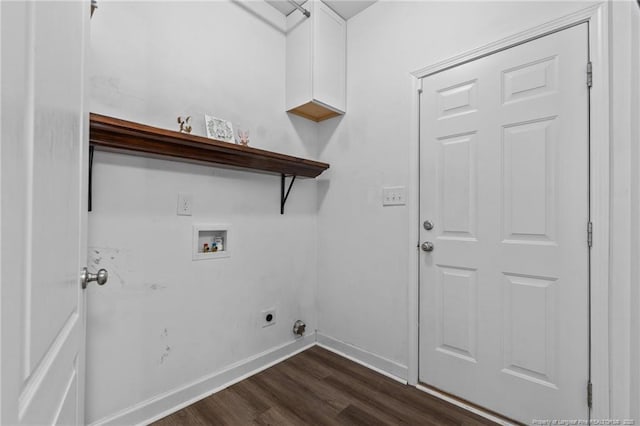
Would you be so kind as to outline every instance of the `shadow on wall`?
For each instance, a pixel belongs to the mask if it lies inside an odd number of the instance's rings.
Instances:
[[[307,152],[315,159],[322,161],[321,157],[340,124],[342,123],[344,116],[342,115],[317,123],[290,113],[288,113],[289,120],[299,138],[307,149]],[[314,135],[310,139],[308,135]]]
[[[317,149],[319,158],[323,154],[329,143],[332,139],[338,128],[342,123],[345,116],[341,115],[324,121],[318,125]]]
[[[144,168],[144,170],[170,172],[197,175],[205,177],[215,176],[218,169],[222,171],[230,170],[222,167],[213,167],[210,165],[186,161],[178,161],[165,157],[155,156],[144,157],[140,155],[129,155],[126,153],[110,153],[105,156],[103,152],[97,151],[95,165],[106,165],[130,169]]]
[[[238,0],[231,0],[231,4],[232,3],[239,7],[263,22],[277,31],[285,35],[286,31],[283,22],[278,22],[261,13],[254,8],[249,6],[250,3],[245,2]]]
[[[331,181],[330,178],[321,179],[319,177],[317,180],[317,208],[319,211],[329,190]]]
[[[322,155],[343,120],[344,116],[342,115],[317,123],[290,113],[287,113],[290,122],[295,131],[298,138],[302,141],[307,153],[314,159],[319,161],[323,161]],[[320,209],[324,201],[329,190],[332,172],[331,167],[316,179],[317,189],[317,209]]]

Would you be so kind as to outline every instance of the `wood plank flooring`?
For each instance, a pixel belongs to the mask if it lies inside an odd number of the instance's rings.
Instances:
[[[404,385],[324,349],[315,346],[285,361],[158,421],[153,426],[196,425],[355,425],[494,425],[491,421],[475,415],[411,387]]]

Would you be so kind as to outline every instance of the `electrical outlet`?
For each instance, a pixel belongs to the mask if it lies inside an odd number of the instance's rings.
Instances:
[[[276,322],[276,308],[266,310],[262,311],[262,328],[274,325]]]
[[[185,193],[179,193],[178,196],[177,211],[177,215],[190,216],[192,215],[192,195]]]
[[[395,187],[383,187],[383,206],[393,206],[406,205],[406,188],[403,186],[397,186]]]

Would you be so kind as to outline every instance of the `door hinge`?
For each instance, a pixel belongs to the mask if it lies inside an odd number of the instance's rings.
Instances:
[[[588,222],[587,233],[587,237],[588,247],[591,248],[593,244],[593,224],[592,222]]]
[[[592,408],[593,402],[593,392],[592,383],[589,381],[587,385],[587,403],[589,408]]]
[[[592,63],[590,60],[587,64],[587,87],[590,88],[592,87],[593,83],[593,70]]]

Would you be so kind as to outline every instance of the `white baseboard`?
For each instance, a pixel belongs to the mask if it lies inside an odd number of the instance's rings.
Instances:
[[[404,384],[407,384],[408,371],[408,367],[365,350],[317,332],[316,335],[318,346],[322,347],[344,357]]]
[[[316,345],[333,352],[401,383],[407,384],[408,367],[352,345],[317,332],[258,354],[233,364],[222,370],[181,387],[154,397],[94,422],[88,426],[145,425],[158,420],[264,370]],[[418,389],[504,426],[511,426],[511,424],[477,408],[463,403],[434,390],[418,385]]]
[[[233,364],[222,370],[181,387],[159,395],[95,422],[89,426],[116,425],[145,425],[169,415],[210,395],[226,388],[266,369],[315,345],[317,340],[314,332],[304,337],[271,349]]]
[[[429,394],[454,405],[487,419],[492,421],[500,425],[505,426],[515,426],[515,425],[503,419],[493,415],[483,410],[470,405],[460,401],[436,390],[418,384],[416,387],[417,389]]]

